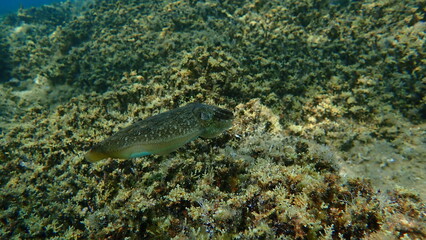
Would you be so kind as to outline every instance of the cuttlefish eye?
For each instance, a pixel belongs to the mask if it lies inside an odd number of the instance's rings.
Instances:
[[[214,115],[210,112],[201,112],[200,115],[200,119],[206,121],[210,120],[212,119],[212,115]]]

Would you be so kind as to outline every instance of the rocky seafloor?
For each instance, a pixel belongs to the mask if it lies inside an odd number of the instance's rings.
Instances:
[[[285,239],[426,239],[426,234],[426,127],[425,120],[426,64],[425,60],[426,0],[347,1],[343,0],[226,1],[104,1],[69,2],[39,8],[21,9],[15,14],[2,17],[0,28],[0,208],[0,239]],[[96,163],[86,162],[83,156],[94,144],[136,121],[196,101],[231,109],[235,116],[233,127],[217,138],[196,140],[166,156],[150,156],[127,160],[110,159]]]

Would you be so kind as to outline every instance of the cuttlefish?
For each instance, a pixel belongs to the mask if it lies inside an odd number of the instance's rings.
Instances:
[[[173,151],[186,144],[186,143],[199,137],[208,138],[216,137],[224,131],[232,126],[233,114],[231,111],[225,109],[210,105],[198,103],[191,103],[184,106],[146,118],[131,125],[121,130],[92,147],[90,151],[86,153],[85,159],[91,162],[95,162],[107,158],[115,158],[126,159],[139,157],[154,154],[164,155]]]

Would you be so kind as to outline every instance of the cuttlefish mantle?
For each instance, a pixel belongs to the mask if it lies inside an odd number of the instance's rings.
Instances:
[[[152,116],[137,122],[119,131],[110,137],[97,144],[85,155],[85,159],[91,162],[95,162],[107,158],[118,158],[125,159],[139,157],[154,154],[164,155],[179,148],[188,142],[198,137],[213,138],[232,126],[233,115],[231,111],[206,104],[196,103],[190,103],[185,106]]]

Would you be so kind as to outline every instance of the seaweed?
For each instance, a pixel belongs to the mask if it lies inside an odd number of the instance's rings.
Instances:
[[[252,239],[288,238],[293,239],[346,239],[425,238],[424,167],[424,77],[424,1],[314,1],[310,0],[270,1],[119,1],[107,0],[74,5],[69,2],[53,6],[23,10],[2,20],[0,39],[1,69],[0,95],[5,101],[0,104],[0,238],[105,239],[143,238]],[[151,156],[127,160],[110,159],[94,164],[85,161],[83,156],[94,144],[136,121],[196,101],[233,109],[235,120],[232,128],[217,138],[194,140],[178,151],[165,156]]]

